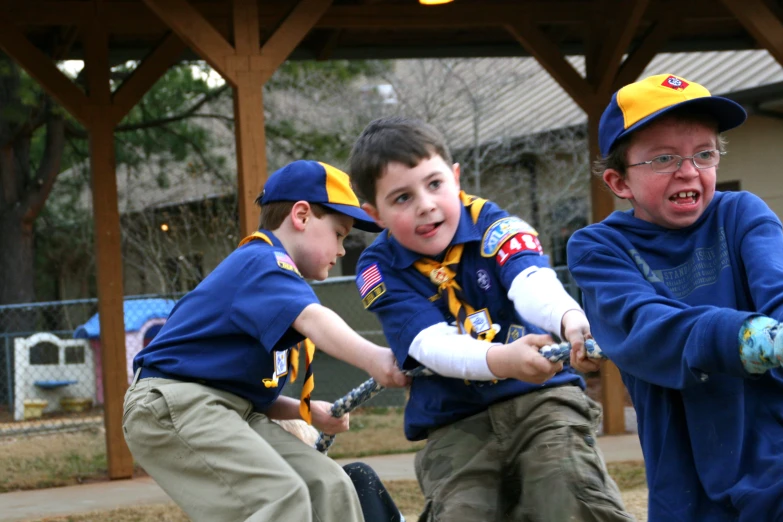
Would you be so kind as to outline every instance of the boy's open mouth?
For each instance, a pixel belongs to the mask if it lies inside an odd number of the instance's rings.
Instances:
[[[693,191],[682,191],[673,195],[668,199],[677,205],[688,205],[695,204],[699,200],[700,196],[699,192]]]
[[[435,234],[443,222],[434,223],[423,225],[417,226],[415,230],[416,234],[422,236],[426,237],[430,237]]]

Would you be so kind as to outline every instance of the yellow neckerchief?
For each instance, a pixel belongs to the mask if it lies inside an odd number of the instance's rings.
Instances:
[[[310,404],[312,391],[314,388],[314,378],[311,364],[314,356],[315,346],[311,340],[305,339],[304,341],[291,348],[289,361],[291,374],[291,382],[295,381],[297,377],[299,368],[299,356],[302,345],[304,345],[306,358],[306,367],[304,384],[300,396],[300,404],[299,409],[301,417],[309,424],[312,424],[312,416]],[[274,245],[267,235],[257,231],[252,234],[244,238],[239,244],[240,247],[249,242],[255,240],[261,240],[272,246]],[[276,371],[272,379],[263,379],[262,382],[266,388],[275,388],[279,385]]]
[[[495,335],[491,320],[487,310],[477,312],[466,301],[460,285],[456,281],[456,271],[462,256],[464,244],[455,244],[448,249],[442,262],[424,257],[414,263],[414,267],[431,280],[437,287],[439,295],[446,298],[449,310],[456,319],[462,331],[479,340],[492,341]],[[470,210],[472,219],[475,224],[482,209],[487,200],[468,195],[462,190],[459,195],[463,205]],[[476,327],[475,323],[483,318],[480,332]]]

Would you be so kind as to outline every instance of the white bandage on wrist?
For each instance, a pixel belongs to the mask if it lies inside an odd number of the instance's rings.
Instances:
[[[460,334],[455,326],[450,326],[446,321],[426,328],[417,335],[410,346],[409,355],[417,359],[420,363],[439,375],[447,377],[486,381],[498,379],[489,369],[487,361],[487,353],[490,347],[498,343],[490,343],[474,339],[468,335]]]
[[[576,309],[581,311],[581,307],[566,291],[551,268],[533,266],[523,271],[515,277],[507,294],[510,300],[514,303],[515,309],[520,316],[534,325],[547,331],[560,335],[563,315],[568,311]]]

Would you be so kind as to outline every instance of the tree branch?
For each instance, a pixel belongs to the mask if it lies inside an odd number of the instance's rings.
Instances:
[[[213,166],[210,160],[199,146],[192,140],[188,137],[181,134],[167,127],[162,127],[163,131],[172,134],[183,141],[190,146],[193,151],[197,154],[206,168],[216,177],[225,183],[229,183],[231,180],[225,177],[217,168]]]
[[[219,88],[204,95],[201,99],[188,109],[181,113],[170,117],[130,124],[116,126],[116,132],[124,132],[145,129],[168,124],[183,120],[192,117],[200,116],[195,114],[203,105],[219,96],[229,88],[229,84],[225,84]]]
[[[64,125],[62,117],[55,115],[50,112],[49,118],[47,122],[46,143],[42,161],[36,173],[33,183],[27,192],[23,206],[24,210],[23,220],[28,223],[32,223],[41,211],[54,183],[56,178],[59,173],[63,154],[65,139]]]

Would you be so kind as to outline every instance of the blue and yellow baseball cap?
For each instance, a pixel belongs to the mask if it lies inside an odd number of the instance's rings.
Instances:
[[[377,232],[382,230],[360,206],[359,200],[351,187],[348,174],[326,163],[307,160],[297,160],[274,172],[268,179],[259,200],[261,206],[271,202],[288,201],[305,201],[318,204],[354,218],[354,227],[364,231]]]
[[[711,95],[705,87],[671,74],[662,74],[651,76],[623,87],[614,94],[599,123],[599,146],[601,155],[606,157],[618,140],[676,108],[686,106],[697,107],[714,116],[718,123],[718,132],[723,132],[741,125],[748,116],[742,106],[730,99]]]

